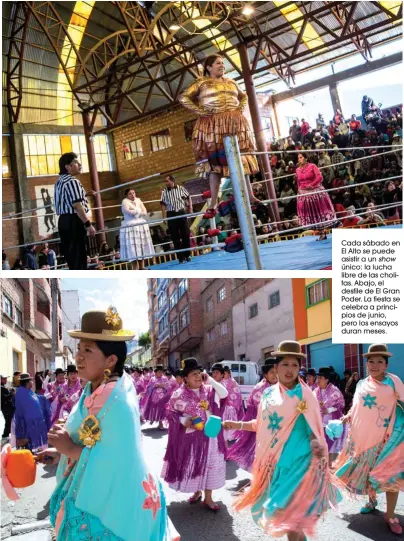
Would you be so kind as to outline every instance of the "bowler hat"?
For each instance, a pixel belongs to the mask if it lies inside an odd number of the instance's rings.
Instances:
[[[389,352],[386,344],[373,344],[369,346],[368,351],[367,353],[363,354],[363,357],[368,358],[374,355],[378,355],[386,357],[392,357],[392,353]]]
[[[225,368],[222,364],[218,363],[215,363],[211,368],[212,373],[215,370],[219,371],[222,374],[224,374],[225,370]]]
[[[326,378],[326,379],[330,380],[331,372],[330,368],[328,367],[321,367],[317,373],[317,376],[321,376]]]
[[[60,374],[65,374],[65,370],[61,368],[57,368],[55,371],[55,376],[59,375]]]
[[[21,373],[19,378],[20,382],[27,381],[29,381],[33,379],[29,373]]]
[[[67,371],[66,369],[67,374],[76,373],[78,372],[77,366],[73,364],[69,364],[67,367]]]
[[[69,335],[77,339],[83,338],[85,339],[97,341],[129,341],[133,339],[135,335],[132,331],[123,329],[122,321],[115,307],[111,306],[106,311],[94,310],[90,310],[83,315],[81,322],[81,329],[68,331]]]
[[[265,374],[275,366],[276,366],[277,362],[277,359],[274,357],[270,358],[265,359],[264,365],[262,367],[262,373]]]
[[[290,341],[286,340],[281,342],[278,347],[278,351],[276,351],[272,354],[274,357],[278,357],[293,356],[298,358],[305,359],[306,355],[302,351],[301,346],[298,342],[294,341]]]
[[[196,370],[203,371],[203,366],[198,364],[198,362],[196,358],[191,357],[191,358],[184,359],[182,362],[182,368],[183,376],[188,376],[188,375],[191,371]]]
[[[165,369],[164,366],[159,364],[154,368],[154,372],[161,371],[163,371],[164,373]]]
[[[309,368],[307,371],[307,375],[309,375],[316,376],[317,374],[316,375],[316,370],[313,368]]]

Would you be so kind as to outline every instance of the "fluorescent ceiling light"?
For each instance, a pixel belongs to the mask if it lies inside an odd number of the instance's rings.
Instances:
[[[249,16],[253,14],[254,13],[254,9],[250,5],[246,5],[242,10],[242,14],[246,16]]]

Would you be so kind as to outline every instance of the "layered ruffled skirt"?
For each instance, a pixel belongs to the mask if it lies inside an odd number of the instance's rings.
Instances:
[[[344,484],[347,489],[351,494],[362,495],[371,495],[375,493],[404,491],[404,412],[399,404],[396,410],[396,418],[392,434],[386,442],[381,442],[373,447],[359,454],[355,453],[355,442],[349,434],[346,445],[334,464],[337,468],[336,475]]]
[[[259,500],[252,507],[252,515],[255,522],[267,533],[275,537],[280,537],[289,532],[303,530],[306,534],[313,535],[316,524],[322,515],[329,509],[336,506],[342,499],[340,492],[331,482],[326,461],[313,458],[310,443],[310,437],[311,431],[302,414],[297,420],[290,436],[283,449],[282,453],[273,473],[270,484]],[[305,498],[301,498],[302,494],[303,491]]]
[[[301,226],[314,226],[318,224],[317,228],[322,229],[335,223],[336,223],[336,214],[330,198],[328,194],[323,187],[318,187],[315,193],[298,197],[297,204],[297,211]]]
[[[240,149],[241,152],[254,151],[254,139],[248,121],[241,111],[236,110],[214,114],[208,117],[200,117],[197,121],[194,128],[192,137],[194,150],[196,161],[208,160],[208,164],[201,164],[198,168],[198,172],[214,172],[219,173],[223,176],[229,176],[229,171],[224,148],[224,136],[237,135]],[[242,161],[245,174],[253,174],[259,171],[258,163],[256,157],[252,155],[242,156]]]

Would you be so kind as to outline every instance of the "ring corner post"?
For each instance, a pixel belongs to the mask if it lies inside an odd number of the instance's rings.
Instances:
[[[256,236],[246,181],[239,148],[237,136],[232,136],[224,137],[224,145],[231,178],[236,207],[244,246],[244,250],[247,262],[247,266],[249,270],[262,270],[263,268],[260,256],[258,241]]]

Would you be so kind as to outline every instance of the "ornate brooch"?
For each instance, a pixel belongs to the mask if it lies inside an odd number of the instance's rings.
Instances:
[[[101,440],[101,433],[100,424],[97,418],[93,415],[88,415],[83,421],[78,431],[79,438],[86,447],[90,448],[94,447],[97,442]]]
[[[119,326],[121,322],[121,319],[118,313],[116,308],[112,306],[111,306],[107,309],[106,313],[105,320],[108,324],[110,324],[114,327]]]
[[[306,412],[308,409],[307,401],[303,400],[299,402],[297,406],[297,410],[302,414]]]
[[[204,400],[201,400],[199,406],[200,404],[201,409],[206,410],[208,410],[209,406],[209,405],[208,401]]]

